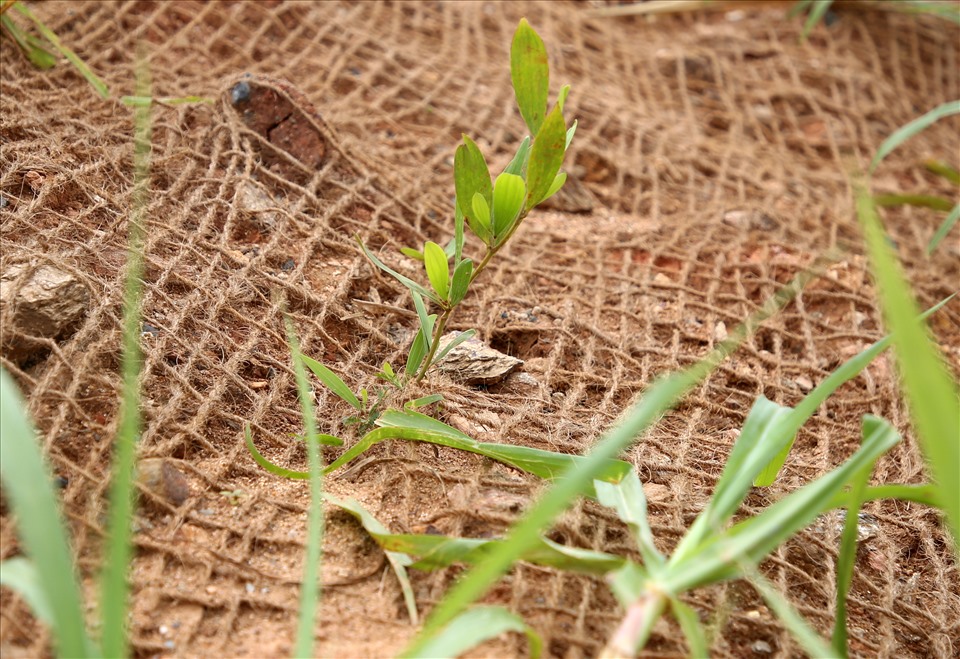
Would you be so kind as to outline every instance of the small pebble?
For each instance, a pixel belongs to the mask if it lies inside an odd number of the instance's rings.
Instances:
[[[753,643],[751,647],[753,651],[757,653],[768,654],[772,652],[773,650],[772,646],[767,642],[763,640],[758,640]]]
[[[246,583],[245,585],[245,589],[248,594],[253,594],[256,590],[254,585],[251,583]]]
[[[169,628],[165,625],[161,625],[158,629],[159,633],[164,636],[168,635],[169,631]]]

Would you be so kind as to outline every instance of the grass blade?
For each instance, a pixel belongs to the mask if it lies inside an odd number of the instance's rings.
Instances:
[[[41,21],[21,2],[15,2],[14,8],[33,22],[39,31],[51,44],[62,55],[75,67],[104,100],[109,98],[110,94],[107,86],[86,64],[79,56],[61,42],[55,33],[51,30]],[[138,91],[138,96],[150,95],[149,91],[145,94]]]
[[[300,359],[328,389],[353,407],[358,410],[362,410],[362,405],[356,396],[339,376],[335,374],[332,370],[315,360],[305,355],[300,355]]]
[[[136,447],[141,431],[139,379],[142,358],[139,343],[140,307],[142,296],[144,229],[149,202],[149,187],[152,120],[150,107],[136,107],[134,111],[135,142],[134,147],[134,185],[131,203],[132,213],[128,227],[129,239],[123,310],[122,400],[119,425],[114,450],[106,549],[101,579],[101,617],[103,624],[101,640],[104,654],[110,657],[127,656],[127,627],[128,591],[127,574],[132,557],[131,540],[131,521],[134,511],[133,481]],[[147,96],[151,95],[151,84],[145,56],[141,51],[137,56],[136,75],[137,94]]]
[[[635,537],[645,566],[652,574],[656,574],[666,561],[655,545],[647,514],[647,508],[645,495],[636,472],[632,470],[617,484],[599,480],[594,482],[598,501],[603,505],[613,508],[620,519],[628,525]]]
[[[482,606],[469,610],[458,617],[440,634],[435,637],[415,655],[404,653],[403,657],[419,656],[437,658],[455,657],[483,642],[497,637],[506,632],[518,632],[527,635],[531,659],[537,659],[542,651],[542,641],[537,633],[520,618],[503,607],[495,606]]]
[[[868,415],[864,417],[864,441],[860,449],[842,465],[777,502],[758,515],[735,525],[726,531],[716,533],[696,548],[696,552],[681,561],[671,561],[667,574],[659,585],[668,593],[678,593],[739,576],[737,563],[755,565],[785,540],[806,526],[820,514],[829,508],[835,496],[852,480],[854,475],[870,464],[899,441],[899,436],[893,428],[882,419]]]
[[[862,498],[874,465],[870,464],[855,475],[849,493],[837,564],[837,582],[835,623],[831,643],[837,656],[847,657],[847,614],[846,601],[852,579],[857,550],[857,532],[859,512],[862,504]]]
[[[941,197],[931,195],[911,194],[889,194],[887,195],[874,195],[875,202],[878,206],[885,207],[904,205],[908,205],[916,207],[923,207],[946,212],[951,210],[955,205],[951,200]]]
[[[444,359],[454,348],[476,335],[476,331],[472,329],[462,332],[447,343],[447,345],[442,348],[434,359],[434,363],[438,363]]]
[[[926,249],[927,255],[931,255],[933,251],[946,236],[960,218],[960,204],[956,204],[932,237]]]
[[[418,293],[425,298],[433,300],[439,304],[441,301],[434,292],[416,282],[388,267],[367,248],[358,235],[356,239],[366,257],[379,269],[389,274],[410,290]]]
[[[601,438],[577,468],[569,470],[544,493],[533,508],[512,528],[505,542],[482,563],[468,571],[447,594],[434,610],[420,633],[407,650],[408,654],[417,654],[426,642],[454,619],[470,604],[483,594],[527,550],[536,544],[543,530],[568,506],[569,502],[588,488],[605,467],[678,400],[705,377],[727,356],[737,348],[747,334],[794,296],[812,275],[802,272],[791,283],[766,302],[761,310],[753,314],[706,357],[687,369],[656,381],[613,428]]]
[[[502,540],[492,540],[424,534],[388,534],[376,534],[374,538],[382,548],[420,558],[410,566],[422,570],[436,570],[458,563],[473,565],[479,564],[501,544]],[[594,575],[602,575],[622,568],[627,559],[606,553],[558,544],[542,536],[538,543],[522,555],[519,560],[562,570]]]
[[[50,472],[43,457],[34,427],[25,413],[27,406],[6,370],[0,367],[0,480],[18,521],[18,531],[21,542],[34,570],[45,600],[48,605],[57,651],[61,657],[90,657],[92,645],[86,633],[79,589],[75,575],[67,533],[63,523]],[[43,618],[42,609],[33,608],[39,617]],[[25,598],[33,606],[32,596],[26,593]],[[4,564],[4,580],[10,560]]]
[[[882,160],[894,150],[906,141],[921,132],[940,119],[960,113],[960,100],[945,103],[904,125],[884,140],[870,164],[869,171],[872,174]]]
[[[300,596],[300,604],[295,644],[293,652],[293,657],[312,657],[314,649],[314,631],[317,605],[320,594],[319,578],[324,527],[321,457],[319,443],[315,441],[307,441],[310,488],[310,505],[308,513],[307,544],[305,555],[304,573]],[[305,436],[312,438],[317,436],[315,414],[299,342],[290,318],[284,313],[284,320],[288,343],[291,353],[304,426]]]
[[[940,492],[940,500],[955,542],[955,550],[960,547],[960,423],[960,405],[956,386],[945,369],[924,325],[917,318],[917,307],[899,269],[899,265],[888,244],[870,195],[863,188],[856,191],[857,214],[862,225],[886,323],[892,332],[899,369],[904,381],[904,388],[926,461]]]
[[[671,610],[681,629],[688,643],[688,656],[693,657],[709,657],[709,650],[706,635],[695,610],[674,596],[670,601]]]
[[[2,14],[0,18],[0,23],[7,31],[30,61],[37,69],[46,70],[55,66],[57,61],[55,56],[45,49],[41,41],[35,37],[22,31],[9,16]],[[5,8],[11,5],[4,5]]]
[[[412,586],[406,569],[413,561],[408,555],[401,552],[385,550],[385,554],[400,585],[411,622],[414,626],[419,624],[419,618]],[[389,530],[355,500],[351,498],[344,500],[327,493],[323,497],[331,503],[346,511],[358,520],[367,532],[376,540],[381,536],[390,536]]]
[[[801,36],[801,40],[805,40],[816,25],[826,13],[833,3],[833,0],[814,0],[804,24]]]
[[[937,161],[929,161],[924,164],[928,171],[944,178],[955,185],[960,186],[960,171],[946,163]]]
[[[747,575],[748,580],[760,593],[769,607],[800,644],[809,657],[827,658],[836,656],[832,649],[775,588],[761,574],[751,569]]]

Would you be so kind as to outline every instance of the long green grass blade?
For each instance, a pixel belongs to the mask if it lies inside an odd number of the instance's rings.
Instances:
[[[862,497],[862,503],[878,500],[893,499],[911,502],[934,507],[939,507],[938,489],[931,484],[919,485],[885,484],[866,488]],[[848,493],[842,492],[836,495],[829,507],[831,509],[845,507],[848,502]]]
[[[134,111],[135,142],[134,147],[134,185],[131,203],[131,217],[128,226],[129,239],[123,313],[122,400],[119,425],[114,451],[106,548],[101,583],[102,646],[104,654],[109,657],[127,656],[127,615],[129,590],[127,575],[132,556],[131,539],[131,522],[134,511],[133,483],[136,448],[141,431],[139,379],[142,358],[139,344],[140,306],[142,298],[142,279],[144,267],[144,240],[149,198],[152,122],[151,107],[136,107]],[[136,82],[138,95],[151,95],[151,82],[146,58],[142,52],[137,55]]]
[[[6,370],[0,367],[0,479],[12,510],[16,516],[20,541],[29,560],[42,594],[39,598],[20,590],[41,620],[46,617],[41,600],[47,604],[58,655],[68,657],[86,657],[94,654],[91,643],[87,636],[80,596],[67,535],[54,489],[52,476],[42,454],[35,429],[25,412],[27,406],[17,390],[17,386]],[[3,563],[4,578],[8,566],[10,561]]]
[[[796,429],[787,423],[792,411],[761,396],[754,404],[728,458],[713,495],[703,512],[699,515],[671,556],[670,563],[674,565],[688,558],[706,538],[724,528],[745,498],[752,484],[761,472],[771,464],[796,435]]]
[[[358,235],[356,239],[366,257],[378,268],[389,274],[410,290],[418,293],[425,298],[430,299],[439,304],[442,302],[434,292],[409,278],[397,272],[386,265],[368,249]]]
[[[869,170],[872,174],[881,161],[894,150],[906,141],[921,132],[940,119],[960,113],[960,100],[943,104],[901,127],[888,137],[881,145],[870,164]]]
[[[695,610],[674,596],[670,601],[671,612],[679,624],[688,644],[688,657],[709,657],[709,650],[706,635]]]
[[[630,444],[686,393],[710,373],[721,361],[738,347],[747,334],[794,296],[811,277],[810,273],[801,273],[787,286],[766,302],[761,310],[751,315],[746,322],[735,329],[730,336],[706,357],[687,369],[656,381],[613,428],[604,435],[576,469],[569,470],[544,493],[536,504],[511,530],[505,542],[481,564],[471,569],[447,594],[434,610],[421,632],[408,649],[408,654],[417,654],[421,647],[497,581],[522,554],[537,543],[542,532],[569,504],[572,500],[591,486],[593,480]]]
[[[930,255],[936,248],[939,244],[946,236],[960,218],[960,204],[956,204],[952,209],[932,237],[926,249],[927,254]]]
[[[456,657],[483,642],[497,637],[506,632],[516,632],[525,634],[528,639],[530,658],[537,659],[542,651],[542,641],[537,633],[520,618],[503,607],[495,606],[483,606],[469,610],[458,617],[440,634],[435,637],[415,655],[405,653],[402,657],[429,657],[439,659]]]
[[[383,548],[419,558],[410,567],[423,570],[436,570],[458,563],[473,565],[481,563],[502,544],[501,540],[492,540],[423,534],[372,534],[374,538]],[[627,559],[606,553],[558,544],[542,536],[537,544],[521,555],[520,560],[565,571],[596,575],[603,575],[623,567]]]
[[[501,462],[548,480],[556,479],[569,470],[583,465],[586,457],[557,453],[528,447],[503,444],[479,442],[441,422],[411,410],[400,411],[388,410],[376,422],[380,427],[368,433],[352,447],[326,468],[327,473],[333,471],[348,463],[381,441],[399,439],[427,442],[478,454]],[[628,462],[610,459],[601,463],[597,478],[618,482],[633,468]],[[596,497],[592,481],[586,484],[582,494]]]
[[[0,17],[0,23],[13,38],[32,64],[38,69],[46,70],[56,66],[56,57],[43,47],[43,43],[35,37],[22,31],[12,19],[4,13]]]
[[[819,634],[811,627],[788,601],[760,573],[749,569],[747,578],[750,582],[760,593],[769,607],[800,644],[809,657],[824,659],[837,656]]]
[[[933,160],[923,163],[928,171],[944,178],[956,186],[960,186],[960,171],[948,164],[943,162]],[[960,14],[960,6],[958,6],[958,14]]]
[[[406,568],[411,565],[413,561],[408,555],[401,552],[385,550],[386,557],[400,584],[408,614],[413,625],[419,625],[419,618],[412,586]],[[355,500],[351,498],[344,500],[327,493],[323,497],[331,503],[346,511],[356,518],[368,533],[376,540],[381,537],[390,535],[389,530]]]
[[[805,40],[816,25],[823,17],[833,3],[833,0],[814,0],[802,30],[801,39]]]
[[[53,608],[44,588],[44,584],[37,569],[32,562],[20,556],[0,562],[0,586],[6,587],[19,594],[28,605],[38,620],[47,626],[54,627],[55,623]]]
[[[708,538],[682,561],[670,562],[667,573],[660,581],[659,586],[667,592],[676,594],[724,580],[739,577],[742,564],[755,565],[785,540],[793,535],[830,507],[833,500],[857,474],[898,442],[900,438],[894,429],[884,420],[868,415],[864,417],[864,442],[860,449],[842,465],[777,502],[758,515]]]
[[[924,455],[936,486],[940,488],[941,504],[952,532],[956,548],[960,548],[960,422],[960,404],[956,385],[948,374],[926,328],[917,318],[917,307],[887,241],[871,197],[864,189],[856,191],[857,212],[863,229],[886,323],[892,332],[899,369],[904,381],[904,388]]]
[[[863,495],[874,466],[870,464],[855,475],[849,493],[837,564],[835,620],[831,643],[837,656],[847,657],[847,597],[852,580],[857,551],[858,519]]]
[[[295,644],[293,652],[293,657],[312,657],[314,652],[314,632],[316,613],[320,592],[319,578],[324,528],[322,469],[319,442],[307,441],[310,489],[310,507],[308,513],[307,544],[305,555],[304,572],[300,595],[300,604]],[[285,313],[284,320],[288,344],[292,357],[305,434],[312,438],[318,436],[315,414],[304,364],[304,357],[301,352],[298,339],[290,318]]]
[[[951,210],[954,206],[954,202],[945,198],[932,195],[910,194],[889,194],[887,195],[875,195],[875,202],[878,206],[885,207],[889,207],[903,205],[908,205],[916,207],[923,207],[946,212]]]
[[[52,46],[66,58],[81,74],[97,92],[102,98],[107,99],[110,95],[108,87],[88,66],[76,53],[62,43],[56,34],[52,31],[41,21],[21,2],[15,2],[13,7],[33,22],[41,34],[50,42]],[[138,96],[145,95],[138,91]]]

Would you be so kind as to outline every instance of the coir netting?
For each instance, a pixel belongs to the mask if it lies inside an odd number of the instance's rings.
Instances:
[[[133,53],[145,42],[156,96],[205,95],[215,103],[155,108],[142,341],[145,428],[139,453],[174,466],[166,496],[148,487],[136,518],[132,634],[137,656],[286,656],[291,649],[304,548],[306,487],[258,469],[242,443],[245,423],[268,458],[295,469],[306,463],[281,304],[290,309],[305,352],[341,373],[352,387],[371,386],[384,359],[400,364],[416,321],[404,289],[373,271],[351,237],[357,233],[395,265],[400,246],[450,239],[453,154],[462,132],[474,137],[493,164],[503,166],[524,134],[509,82],[509,42],[520,16],[526,16],[548,44],[553,92],[571,82],[566,114],[581,121],[567,164],[574,181],[550,211],[533,213],[454,319],[456,329],[476,328],[487,344],[525,360],[519,374],[500,384],[478,389],[435,375],[431,385],[447,394],[440,417],[479,439],[581,453],[656,376],[694,362],[790,278],[831,247],[842,257],[629,451],[647,491],[657,542],[669,551],[707,500],[748,410],[759,394],[791,406],[836,366],[884,334],[852,207],[848,171],[865,165],[894,128],[960,94],[958,29],[925,17],[840,9],[838,21],[799,42],[800,25],[776,5],[656,18],[591,18],[585,3],[180,2],[38,3],[33,10],[110,85],[114,97],[103,101],[66,62],[49,71],[35,71],[6,38],[2,41],[2,264],[5,292],[2,362],[23,388],[62,488],[86,592],[92,597],[102,536],[105,490],[119,399],[119,322],[132,184],[132,112],[115,99],[134,90]],[[960,653],[958,573],[938,514],[918,505],[879,501],[866,507],[876,527],[860,548],[850,599],[851,650],[856,656],[945,657]],[[539,481],[470,454],[399,442],[380,446],[326,482],[333,493],[356,498],[393,531],[493,537],[502,533],[538,492]],[[323,566],[323,605],[316,630],[321,656],[395,655],[415,633],[383,554],[349,516],[330,508]],[[781,480],[747,499],[748,515],[836,466],[856,449],[865,412],[890,419],[906,440],[878,462],[875,481],[918,483],[926,478],[889,361],[883,357],[838,392],[802,430]],[[596,656],[622,614],[603,580],[520,564],[486,597],[521,612],[543,635],[549,657]],[[795,656],[801,652],[749,585],[737,582],[693,593],[689,601],[709,624],[716,656]],[[833,621],[837,536],[825,522],[781,546],[762,569],[812,624],[827,634]],[[922,305],[929,306],[955,291],[960,270],[955,234],[929,259],[922,250],[942,217],[928,209],[886,211],[886,223]],[[956,194],[921,167],[925,158],[954,158],[960,149],[956,119],[909,142],[882,165],[875,190]],[[564,516],[550,536],[559,542],[617,553],[633,552],[628,533],[608,510],[584,502]],[[34,330],[15,303],[39,274],[68,288],[81,311],[73,325]],[[2,591],[0,649],[4,657],[43,655],[51,641],[20,599]],[[960,306],[953,301],[930,321],[955,373],[960,353]],[[413,574],[418,608],[428,612],[460,570]],[[341,433],[346,406],[316,386],[321,432]],[[675,656],[686,648],[677,627],[657,626],[648,656]],[[478,650],[489,657],[525,654],[521,638],[505,637]],[[4,511],[0,559],[19,553],[14,519]]]

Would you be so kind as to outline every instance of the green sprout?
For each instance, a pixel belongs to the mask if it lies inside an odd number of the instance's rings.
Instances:
[[[419,327],[409,351],[403,375],[397,375],[387,363],[381,375],[383,379],[401,388],[407,381],[421,381],[430,369],[458,345],[473,336],[473,331],[462,332],[441,349],[441,338],[454,311],[467,295],[470,286],[515,233],[531,210],[560,190],[567,178],[561,167],[576,130],[576,121],[568,129],[562,113],[570,85],[563,87],[552,110],[548,111],[549,70],[546,49],[542,40],[525,19],[521,19],[513,39],[511,50],[511,77],[518,107],[531,135],[524,138],[508,166],[493,180],[484,156],[475,142],[466,134],[454,157],[454,237],[445,248],[432,241],[426,241],[421,250],[405,247],[400,249],[403,254],[422,263],[429,286],[418,283],[386,265],[357,238],[363,252],[375,266],[396,279],[410,291],[417,312]],[[482,252],[477,260],[464,256],[467,228],[481,242]],[[438,307],[438,313],[429,313],[427,303]]]

